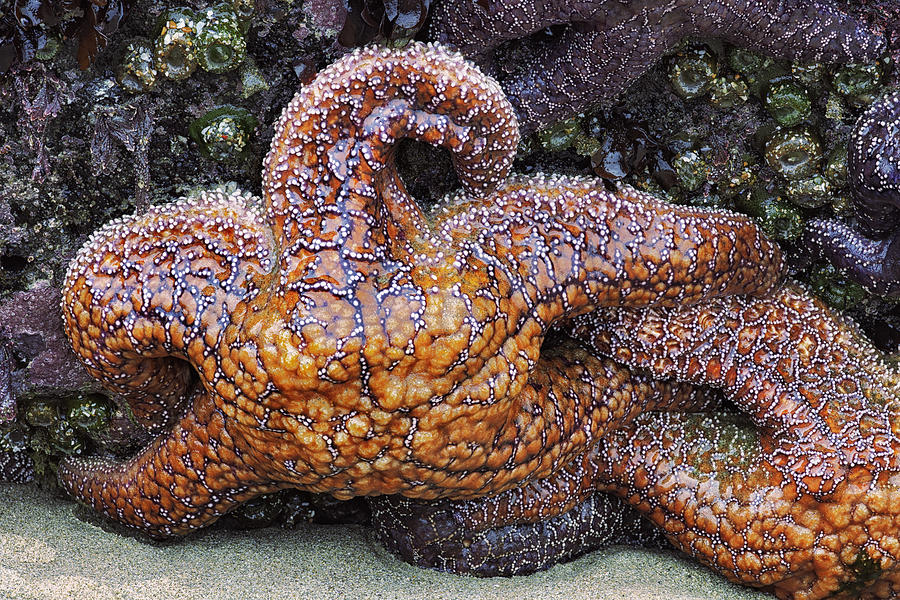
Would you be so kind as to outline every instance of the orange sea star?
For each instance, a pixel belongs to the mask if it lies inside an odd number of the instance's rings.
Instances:
[[[745,216],[672,206],[626,187],[613,195],[592,179],[507,177],[518,138],[515,116],[496,83],[455,55],[433,46],[415,45],[401,51],[367,49],[351,54],[325,70],[291,102],[282,115],[263,172],[264,208],[247,196],[209,193],[111,223],[96,233],[73,261],[64,285],[63,314],[74,349],[94,376],[127,398],[138,419],[162,433],[129,462],[73,457],[60,464],[60,478],[67,491],[112,518],[157,537],[179,535],[209,523],[240,501],[287,486],[339,496],[399,494],[417,498],[469,498],[497,493],[555,473],[616,425],[652,405],[690,406],[694,397],[680,386],[639,377],[606,387],[596,358],[540,356],[543,338],[553,323],[606,306],[679,306],[730,294],[766,294],[774,288],[782,266],[779,252]],[[392,161],[393,143],[405,136],[448,148],[465,192],[426,216],[407,194]]]

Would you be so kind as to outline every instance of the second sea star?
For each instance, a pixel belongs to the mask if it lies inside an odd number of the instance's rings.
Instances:
[[[430,39],[451,45],[490,69],[494,60],[494,50],[506,41],[528,38],[523,55],[508,75],[497,74],[518,115],[522,129],[527,133],[579,112],[599,102],[615,98],[655,64],[667,52],[685,37],[719,38],[742,47],[784,59],[805,62],[869,62],[878,58],[888,49],[882,35],[826,0],[707,0],[687,2],[668,0],[591,0],[585,1],[443,0],[435,5],[428,34]],[[536,34],[551,26],[565,26],[562,32],[550,37]]]

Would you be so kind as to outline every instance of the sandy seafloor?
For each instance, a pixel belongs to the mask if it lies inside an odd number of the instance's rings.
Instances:
[[[101,600],[118,599],[268,599],[450,599],[471,600],[492,598],[539,599],[660,599],[772,599],[770,595],[731,584],[714,573],[675,554],[618,547],[592,553],[577,560],[528,577],[482,579],[450,575],[411,567],[384,551],[366,528],[354,526],[301,525],[294,529],[271,528],[249,531],[213,530],[199,533],[176,544],[158,545],[114,533],[77,518],[85,509],[29,486],[0,484],[0,598]]]

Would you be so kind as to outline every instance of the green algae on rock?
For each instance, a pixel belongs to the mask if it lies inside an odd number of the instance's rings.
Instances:
[[[803,218],[799,211],[788,202],[781,198],[770,194],[761,186],[757,186],[748,194],[741,197],[740,208],[755,219],[767,234],[781,241],[792,241],[798,238],[803,228]]]
[[[764,102],[766,108],[779,125],[786,127],[792,127],[798,125],[809,117],[811,113],[811,100],[807,91],[800,85],[791,79],[773,81],[766,92]]]
[[[117,69],[116,79],[120,86],[127,91],[134,94],[154,90],[159,75],[154,62],[154,49],[147,40],[139,40],[130,43],[126,48],[125,53]]]
[[[27,462],[32,465],[30,472],[40,478],[43,483],[55,484],[55,466],[62,457],[79,455],[88,450],[99,448],[107,436],[113,413],[113,407],[110,400],[103,395],[91,393],[80,393],[61,398],[42,396],[32,398],[24,403],[19,421],[0,427],[0,463],[3,453],[17,453],[22,456],[16,462],[21,465]],[[4,480],[3,468],[0,466],[0,481]]]
[[[672,164],[679,181],[684,190],[691,192],[698,190],[708,179],[709,171],[709,166],[700,153],[692,149],[684,152],[678,155],[673,159]]]
[[[833,186],[829,180],[824,175],[817,173],[808,178],[789,180],[784,189],[785,195],[792,203],[803,208],[818,208],[828,203],[833,196]]]
[[[682,50],[675,55],[669,67],[669,77],[674,91],[684,99],[691,99],[700,97],[709,92],[718,73],[718,65],[716,57],[708,47],[703,46]]]
[[[246,53],[246,32],[238,15],[231,4],[219,4],[196,12],[188,7],[171,7],[160,18],[159,32],[154,42],[156,70],[170,79],[181,80],[190,76],[198,66],[209,72],[222,73],[235,69],[243,63]]]
[[[847,103],[856,108],[865,107],[873,103],[883,90],[882,80],[886,63],[880,61],[871,63],[845,65],[836,69],[831,79],[831,84],[835,91],[842,96]]]
[[[713,81],[709,90],[709,100],[712,105],[722,109],[729,109],[744,104],[749,98],[749,89],[747,83],[741,78],[737,76],[729,77],[719,75]]]
[[[838,310],[845,310],[855,307],[867,297],[865,289],[860,285],[850,280],[830,263],[816,263],[806,270],[806,278],[816,296],[820,298],[830,306]]]
[[[734,71],[742,76],[750,91],[756,96],[761,96],[764,85],[774,73],[780,73],[780,69],[775,60],[769,57],[735,46],[728,49],[726,56],[728,66]]]
[[[552,124],[546,128],[538,132],[537,136],[544,150],[552,152],[559,152],[573,145],[576,141],[581,130],[580,120],[584,115],[578,115]]]
[[[28,435],[23,425],[13,422],[0,424],[0,482],[26,483],[34,479],[34,462],[31,457],[28,441]]]

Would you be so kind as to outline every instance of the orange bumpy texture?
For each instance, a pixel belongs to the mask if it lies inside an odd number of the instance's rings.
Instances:
[[[578,555],[580,545],[616,541],[610,523],[633,523],[626,510],[594,497],[599,492],[614,493],[658,525],[676,547],[736,581],[770,590],[783,599],[810,600],[825,598],[894,598],[900,595],[900,424],[900,376],[854,327],[793,283],[767,298],[723,297],[698,305],[678,308],[600,309],[572,320],[558,352],[575,360],[574,339],[592,355],[606,355],[606,381],[668,380],[679,387],[682,400],[658,402],[610,432],[551,476],[487,498],[426,504],[391,498],[373,503],[376,527],[387,546],[414,563],[477,574],[517,574],[525,562],[546,567],[553,559],[545,554]],[[743,414],[714,409],[713,390],[720,390]],[[582,361],[600,382],[604,371],[593,359]],[[599,519],[593,510],[614,511]]]
[[[60,464],[60,479],[69,492],[114,519],[156,537],[180,535],[208,524],[236,504],[262,493],[290,486],[345,497],[396,493],[419,499],[467,499],[500,493],[558,473],[591,449],[609,432],[650,407],[692,407],[699,401],[691,385],[639,376],[576,347],[542,356],[542,340],[554,324],[607,307],[676,307],[736,294],[770,294],[782,267],[779,250],[745,216],[672,206],[627,187],[610,194],[599,181],[559,177],[507,177],[519,137],[513,112],[496,83],[453,53],[418,43],[401,51],[364,48],[322,71],[284,110],[263,169],[263,202],[247,195],[207,193],[113,222],[96,233],[72,262],[64,287],[63,311],[68,335],[90,373],[127,400],[138,419],[160,436],[130,461],[72,458]],[[393,144],[405,136],[441,146],[449,150],[465,192],[426,215],[406,192],[393,163]]]

